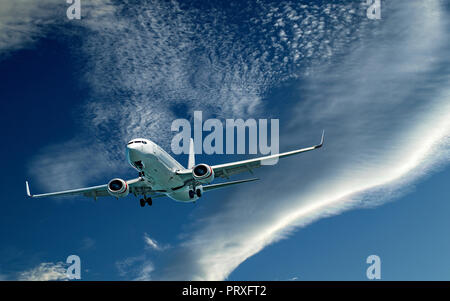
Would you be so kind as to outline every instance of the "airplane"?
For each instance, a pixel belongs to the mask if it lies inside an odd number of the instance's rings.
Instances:
[[[323,130],[320,143],[313,146],[282,153],[245,160],[211,166],[204,163],[195,165],[195,157],[193,139],[190,139],[188,163],[187,169],[155,143],[147,139],[137,138],[130,141],[126,147],[126,156],[130,165],[137,170],[139,174],[138,178],[127,180],[116,178],[112,179],[108,184],[71,190],[33,195],[30,191],[29,184],[26,180],[26,192],[29,198],[75,195],[81,195],[95,198],[106,196],[112,196],[116,198],[127,197],[131,192],[135,197],[144,196],[140,200],[141,207],[152,204],[152,199],[166,196],[178,202],[196,202],[205,192],[234,185],[259,180],[255,178],[211,184],[215,178],[228,178],[232,175],[247,172],[253,173],[252,170],[259,167],[269,160],[281,158],[317,149],[323,146],[324,140],[324,132]]]

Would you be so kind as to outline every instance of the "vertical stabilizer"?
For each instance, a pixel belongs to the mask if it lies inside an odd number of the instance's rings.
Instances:
[[[189,152],[188,165],[187,167],[188,169],[192,169],[194,167],[195,163],[195,155],[194,146],[194,142],[192,138],[190,138]]]

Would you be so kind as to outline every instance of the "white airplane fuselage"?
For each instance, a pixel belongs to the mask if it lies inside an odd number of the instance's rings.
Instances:
[[[171,156],[155,143],[150,140],[137,138],[130,141],[127,145],[127,159],[130,165],[141,173],[144,180],[147,181],[153,190],[163,193],[174,200],[182,202],[195,202],[198,198],[197,194],[192,199],[188,193],[190,186],[183,182],[180,176],[176,174],[176,170],[184,170],[183,166]],[[197,185],[196,188],[202,190],[201,185]]]

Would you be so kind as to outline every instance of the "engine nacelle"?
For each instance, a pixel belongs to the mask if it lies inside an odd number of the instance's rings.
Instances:
[[[125,181],[121,179],[117,178],[110,181],[107,186],[107,190],[110,195],[116,197],[126,197],[129,193],[129,187],[126,181]]]
[[[214,179],[214,172],[212,168],[209,165],[205,164],[199,164],[195,166],[194,165],[193,171],[192,171],[194,179],[198,182],[203,184],[207,184],[213,181]]]

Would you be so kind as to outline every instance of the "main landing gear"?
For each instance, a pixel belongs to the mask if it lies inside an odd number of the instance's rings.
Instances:
[[[196,189],[195,191],[193,190],[189,190],[189,196],[191,199],[195,197],[196,194],[199,199],[202,195],[202,193],[200,189]]]
[[[147,198],[145,195],[143,199],[140,199],[140,206],[143,207],[147,204],[150,206],[152,206],[152,198],[150,197]]]

